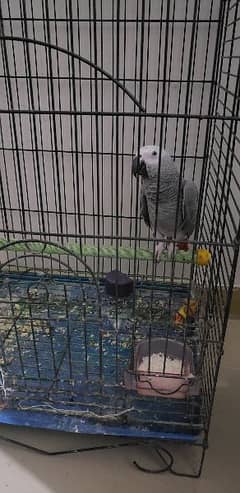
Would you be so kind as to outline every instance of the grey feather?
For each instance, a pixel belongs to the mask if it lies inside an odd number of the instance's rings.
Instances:
[[[159,163],[159,146],[145,146],[140,149],[140,158],[144,163],[146,168],[147,176],[142,178],[140,205],[142,214],[147,225],[154,231],[156,222],[156,234],[164,237],[173,238],[176,225],[176,239],[180,241],[191,235],[195,226],[197,207],[198,194],[196,186],[193,182],[187,181],[183,182],[182,192],[178,202],[178,195],[180,175],[170,155],[164,150],[162,150],[160,164],[160,171],[158,171]],[[156,221],[156,205],[158,213]],[[159,188],[158,185],[158,174],[159,176]]]
[[[140,198],[140,212],[141,216],[144,220],[145,224],[150,228],[151,226],[148,209],[147,199],[143,192],[143,190],[141,187]]]
[[[183,193],[183,222],[181,226],[181,229],[187,237],[191,236],[195,228],[197,211],[198,205],[198,191],[197,187],[193,181],[184,180],[182,189]]]
[[[156,233],[163,236],[172,237],[174,233],[175,224],[177,209],[177,202],[179,182],[179,173],[172,159],[166,151],[162,150],[160,169],[160,173],[159,188],[158,185],[158,155],[151,157],[151,146],[146,146],[141,149],[141,154],[145,160],[148,177],[147,179],[143,178],[142,181],[142,186],[143,194],[146,196],[149,216],[152,230],[154,231],[156,221]],[[179,204],[177,223],[177,228],[178,230],[182,222],[182,203]],[[157,222],[156,219],[156,204],[157,206]],[[159,148],[157,148],[157,152],[159,153]]]

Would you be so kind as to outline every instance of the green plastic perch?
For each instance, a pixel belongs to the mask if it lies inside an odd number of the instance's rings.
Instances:
[[[41,254],[42,253],[49,255],[53,255],[66,254],[66,251],[62,250],[60,244],[59,247],[47,243],[35,242],[23,242],[19,243],[13,242],[12,246],[6,239],[0,239],[0,248],[6,246],[7,250],[17,252]],[[69,243],[65,245],[69,251],[78,256],[91,257],[98,257],[96,256],[112,258],[116,257],[117,250],[115,246],[100,246],[90,245],[85,244],[81,245],[76,243]],[[153,252],[149,249],[137,248],[136,251],[131,247],[119,246],[118,251],[118,257],[121,259],[127,259],[129,260],[133,259],[149,261],[153,260]],[[205,249],[197,249],[194,258],[194,262],[198,265],[208,265],[211,259],[211,255],[209,251]],[[176,250],[174,261],[184,263],[192,263],[192,251]],[[163,253],[161,259],[163,261],[172,261],[172,258],[168,257],[167,253]]]

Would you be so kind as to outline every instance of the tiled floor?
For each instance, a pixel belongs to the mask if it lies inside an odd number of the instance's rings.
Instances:
[[[210,437],[210,447],[208,451],[201,479],[195,480],[174,477],[168,473],[161,475],[147,475],[136,470],[132,464],[132,460],[136,459],[145,465],[152,466],[157,465],[154,455],[148,450],[129,448],[58,457],[46,457],[0,441],[0,491],[32,493],[63,493],[96,492],[115,493],[127,491],[134,491],[141,493],[157,491],[167,493],[227,493],[240,493],[240,465],[239,460],[240,424],[240,322],[232,321],[229,325],[228,333],[216,397]],[[38,446],[49,449],[82,446],[82,437],[64,434],[14,429],[7,430],[6,427],[0,427],[0,434],[5,434]],[[189,449],[178,447],[177,456],[183,461],[187,461],[193,452]]]

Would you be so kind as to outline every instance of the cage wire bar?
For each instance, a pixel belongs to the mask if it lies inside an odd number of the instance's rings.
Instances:
[[[125,437],[116,445],[102,445],[97,448],[121,446],[137,443],[154,446],[162,464],[158,472],[169,471],[175,474],[199,477],[206,449],[216,386],[222,353],[239,253],[240,221],[239,103],[240,99],[240,6],[235,0],[120,0],[116,1],[102,0],[1,0],[0,5],[0,319],[0,422],[92,434]],[[155,144],[170,153],[179,171],[178,204],[180,208],[182,181],[189,178],[198,185],[199,197],[195,232],[189,241],[190,254],[177,253],[176,240],[172,259],[164,256],[158,264],[154,259],[155,240],[140,214],[141,181],[132,176],[132,158],[146,144]],[[159,446],[161,440],[200,446],[201,454],[197,469],[189,472],[174,464],[176,458],[170,450]],[[124,272],[134,281],[133,295],[124,298],[111,296],[106,293],[104,279],[113,270]],[[149,378],[151,355],[160,346],[164,358],[163,371]],[[140,375],[135,363],[141,343],[147,347],[148,371]],[[181,368],[175,379],[167,369],[170,347],[177,351]],[[196,260],[200,247],[211,253],[211,262],[202,267]],[[191,363],[190,377],[186,378],[186,357]],[[161,178],[161,163],[159,159],[158,176],[158,192]],[[176,321],[182,312],[186,315],[179,325]],[[167,384],[164,391],[155,381]],[[156,203],[156,216],[161,213]]]

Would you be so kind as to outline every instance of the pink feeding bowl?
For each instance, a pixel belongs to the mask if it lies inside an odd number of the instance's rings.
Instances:
[[[188,396],[190,387],[194,374],[193,354],[191,349],[187,346],[179,342],[170,339],[160,338],[153,338],[149,347],[149,340],[142,341],[137,344],[135,352],[134,371],[136,380],[135,389],[139,394],[147,396],[155,396],[178,399],[184,399]],[[165,368],[163,372],[152,371],[150,363],[150,369],[142,371],[139,368],[146,356],[149,360],[149,351],[150,349],[150,355],[162,353],[166,357],[165,362]],[[167,358],[174,360],[178,360],[180,369],[175,373],[167,373],[168,362]]]

